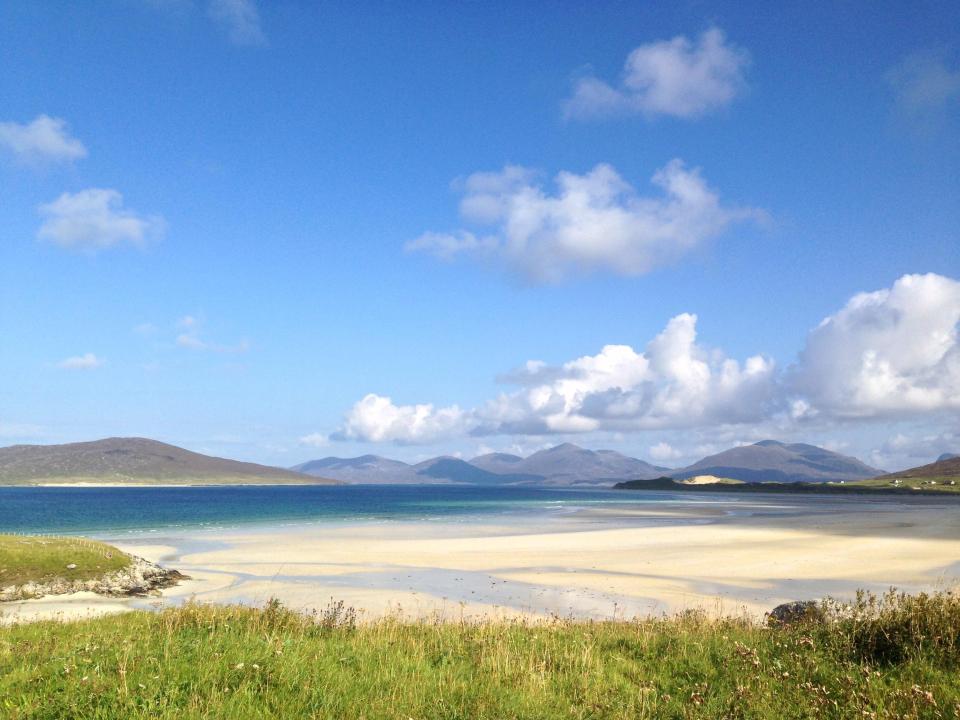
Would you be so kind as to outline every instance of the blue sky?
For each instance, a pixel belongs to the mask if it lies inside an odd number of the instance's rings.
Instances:
[[[105,0],[75,5],[9,1],[0,14],[0,443],[73,441],[112,435],[146,435],[205,452],[286,465],[321,455],[375,452],[405,459],[497,449],[524,452],[566,440],[678,465],[732,444],[769,437],[823,443],[888,468],[914,465],[960,446],[960,42],[960,8],[954,3],[729,3],[419,3],[411,5],[235,0]]]

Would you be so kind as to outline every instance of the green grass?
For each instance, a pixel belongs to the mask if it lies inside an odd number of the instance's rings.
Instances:
[[[921,494],[944,497],[960,493],[960,485],[948,485],[951,480],[957,482],[956,478],[901,478],[901,484],[895,485],[888,479],[874,478],[865,480],[844,482],[774,482],[718,483],[699,485],[689,485],[668,477],[654,479],[623,481],[615,484],[613,488],[624,490],[667,490],[677,492],[756,493],[787,494],[869,495],[874,494],[906,495],[913,496]],[[929,484],[931,480],[937,481],[934,485]]]
[[[848,486],[857,487],[864,487],[876,489],[889,489],[902,488],[928,493],[960,493],[960,478],[944,476],[945,477],[904,477],[898,478],[899,484],[895,485],[891,479],[877,478],[847,483]],[[956,483],[951,486],[951,482]]]
[[[110,545],[82,538],[6,535],[0,533],[0,588],[22,585],[28,582],[48,582],[58,578],[73,580],[86,580],[98,578],[108,573],[124,568],[130,564],[130,557]],[[77,566],[68,570],[70,564]]]
[[[448,718],[452,719],[571,718],[957,718],[960,709],[960,598],[944,594],[914,597],[861,598],[850,608],[833,608],[829,621],[769,629],[743,620],[711,621],[695,614],[641,622],[493,622],[473,624],[384,621],[355,627],[350,612],[336,605],[320,616],[304,617],[272,604],[261,610],[232,607],[189,606],[157,613],[140,612],[70,623],[34,623],[0,629],[0,717],[12,720],[31,718],[192,718],[242,720],[248,718]]]

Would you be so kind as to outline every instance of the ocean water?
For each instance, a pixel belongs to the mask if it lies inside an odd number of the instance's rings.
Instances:
[[[606,490],[581,490],[520,487],[355,485],[351,486],[252,486],[67,488],[63,487],[0,487],[0,532],[79,534],[139,532],[179,528],[225,528],[256,524],[265,525],[295,523],[396,520],[478,521],[498,516],[546,513],[560,515],[591,507],[626,507],[670,502],[714,504],[717,498],[697,498],[669,493],[649,493]]]

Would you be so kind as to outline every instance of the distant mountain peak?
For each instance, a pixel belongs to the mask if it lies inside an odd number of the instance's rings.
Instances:
[[[765,440],[749,445],[738,446],[705,458],[672,474],[677,480],[700,475],[712,475],[750,482],[776,481],[781,482],[813,482],[833,480],[855,480],[873,477],[882,472],[852,457],[846,456],[817,446],[800,443],[788,444],[773,440]]]
[[[489,461],[505,463],[510,463],[510,464],[522,462],[524,458],[520,456],[508,453],[492,452],[494,453],[488,453],[474,457],[469,461],[472,463],[479,461]]]
[[[541,453],[574,452],[578,451],[583,452],[591,452],[575,444],[569,442],[565,442],[541,451]]]

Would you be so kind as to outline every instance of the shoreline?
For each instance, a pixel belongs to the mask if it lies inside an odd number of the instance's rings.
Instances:
[[[560,514],[546,512],[490,517],[483,522],[389,520],[230,527],[197,534],[186,528],[124,537],[96,534],[126,552],[156,561],[192,577],[154,599],[127,600],[62,597],[60,601],[0,608],[4,615],[78,617],[84,614],[170,606],[189,602],[261,605],[275,597],[293,610],[318,613],[337,599],[357,609],[362,621],[399,613],[410,619],[439,615],[448,619],[569,616],[586,619],[626,618],[700,609],[711,615],[731,614],[758,617],[783,602],[852,595],[858,588],[882,593],[893,586],[908,592],[952,588],[960,575],[960,527],[953,507],[891,500],[862,504],[849,500],[800,498],[724,503],[714,496],[703,503],[659,502],[646,505],[588,507]]]

